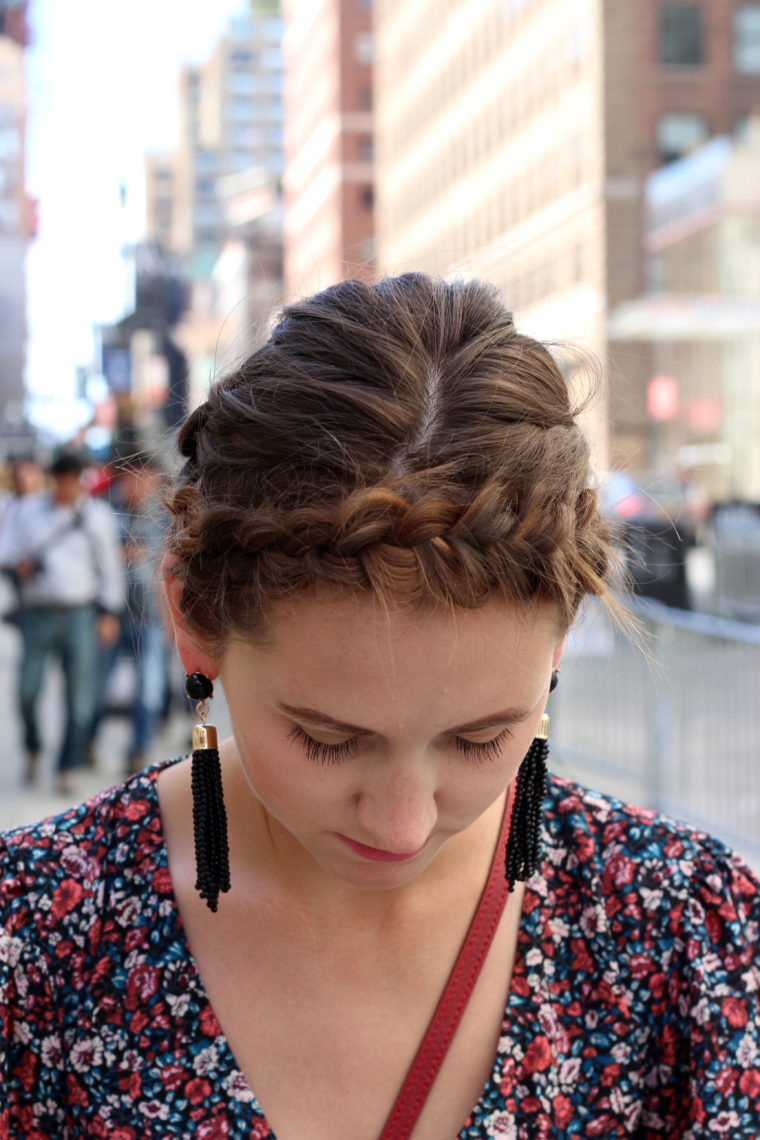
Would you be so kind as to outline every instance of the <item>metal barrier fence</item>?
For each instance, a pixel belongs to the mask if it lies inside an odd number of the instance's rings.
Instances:
[[[644,653],[614,626],[600,608],[592,606],[583,622],[571,631],[562,663],[561,683],[550,699],[553,771],[696,825],[724,840],[760,870],[760,626],[674,609],[640,598],[633,607],[647,635]]]

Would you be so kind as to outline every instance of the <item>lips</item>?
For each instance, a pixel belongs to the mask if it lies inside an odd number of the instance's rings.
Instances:
[[[427,841],[416,851],[408,853],[397,853],[365,845],[338,833],[338,837],[355,853],[365,859],[384,862],[400,862],[412,859],[427,845]]]

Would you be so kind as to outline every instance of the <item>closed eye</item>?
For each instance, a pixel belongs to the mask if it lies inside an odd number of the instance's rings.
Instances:
[[[334,744],[324,743],[313,738],[299,726],[295,726],[288,734],[288,739],[299,741],[308,759],[325,764],[334,763],[339,763],[354,756],[359,750],[361,743],[361,738],[357,736],[351,737],[344,741]]]
[[[457,750],[464,755],[480,760],[494,759],[500,754],[502,745],[512,734],[509,728],[504,728],[495,738],[482,742],[475,742],[462,737],[454,737]]]
[[[308,759],[323,764],[338,764],[356,755],[360,749],[362,741],[361,736],[354,736],[334,744],[326,743],[315,739],[299,726],[293,726],[286,739],[300,743]],[[494,738],[481,742],[472,741],[460,736],[452,737],[458,752],[473,759],[482,760],[494,759],[499,755],[503,744],[512,734],[509,728],[505,728]]]

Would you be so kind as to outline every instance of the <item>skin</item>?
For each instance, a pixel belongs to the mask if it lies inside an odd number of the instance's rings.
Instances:
[[[315,1140],[342,1135],[375,1140],[398,1091],[461,945],[490,865],[507,790],[534,735],[563,644],[553,608],[545,603],[525,610],[498,601],[468,612],[382,610],[370,598],[301,596],[275,606],[266,643],[233,637],[217,659],[184,624],[177,606],[177,585],[168,578],[168,594],[183,668],[222,680],[230,711],[234,736],[220,746],[229,825],[232,887],[213,916],[195,893],[188,764],[173,765],[159,776],[159,799],[173,885],[193,956],[237,1062],[281,1140],[306,1135]],[[478,1097],[493,1063],[511,972],[523,893],[519,885],[502,917],[478,983],[414,1132],[414,1140],[455,1135]],[[409,858],[391,861],[366,858],[346,840]]]

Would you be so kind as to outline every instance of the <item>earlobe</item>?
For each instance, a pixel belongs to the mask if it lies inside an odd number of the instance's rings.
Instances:
[[[189,628],[180,607],[183,585],[181,579],[172,572],[171,563],[165,558],[162,567],[162,575],[168,608],[172,621],[177,652],[184,670],[186,674],[201,673],[213,680],[219,676],[219,669],[215,658],[210,654],[208,649],[199,639],[196,633]]]

